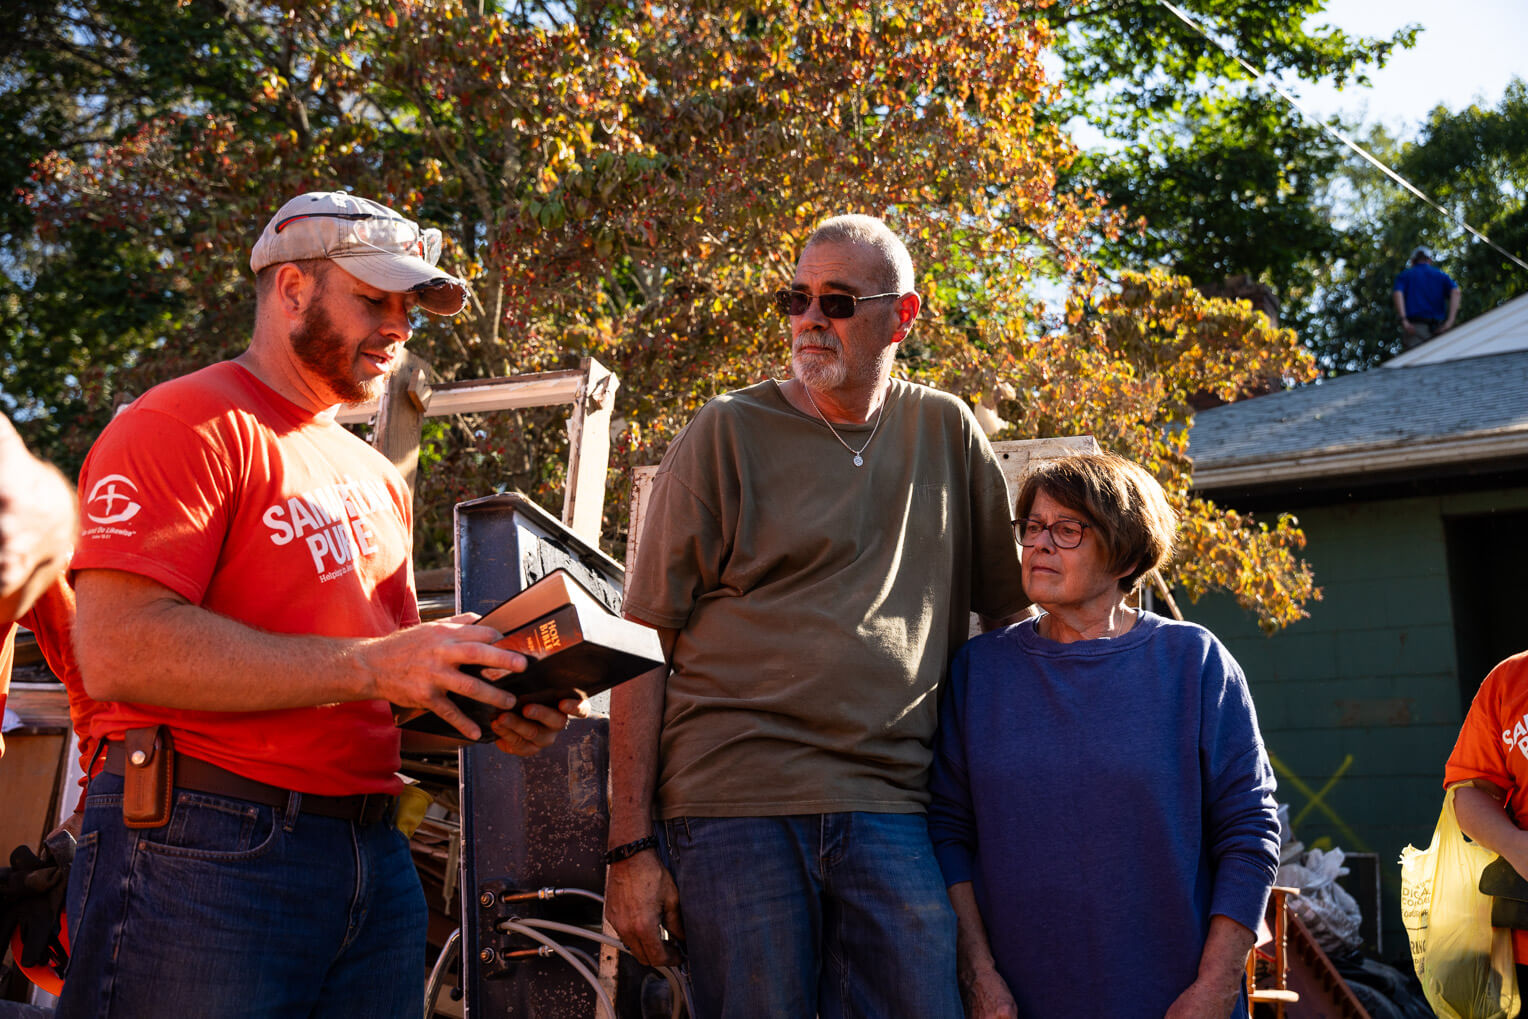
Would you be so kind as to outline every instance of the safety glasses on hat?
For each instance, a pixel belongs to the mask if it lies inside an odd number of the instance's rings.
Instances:
[[[367,212],[301,212],[275,221],[271,224],[272,231],[279,235],[295,223],[315,219],[330,219],[341,220],[351,223],[352,243],[384,252],[399,252],[414,255],[432,264],[439,260],[441,249],[441,232],[435,228],[421,230],[417,224],[402,217],[379,215]]]
[[[379,203],[344,192],[308,192],[287,202],[266,226],[251,252],[251,269],[257,273],[269,265],[312,259],[330,259],[351,275],[389,293],[418,293],[420,307],[437,315],[453,315],[462,311],[470,294],[466,282],[437,268],[443,241],[439,230],[420,226]]]
[[[777,306],[782,313],[793,317],[805,314],[815,299],[818,303],[822,314],[829,319],[847,319],[854,316],[858,302],[899,297],[899,293],[892,292],[858,297],[853,295],[836,293],[813,295],[804,291],[781,289],[774,294]]]

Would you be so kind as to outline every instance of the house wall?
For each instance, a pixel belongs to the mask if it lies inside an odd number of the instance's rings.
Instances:
[[[1528,489],[1500,489],[1423,498],[1407,498],[1302,509],[1297,515],[1309,541],[1305,553],[1324,598],[1309,605],[1310,617],[1271,637],[1265,637],[1248,614],[1223,595],[1180,606],[1187,617],[1210,628],[1227,645],[1248,675],[1264,737],[1278,773],[1280,802],[1289,803],[1296,838],[1306,843],[1377,853],[1381,867],[1381,919],[1386,957],[1406,956],[1406,942],[1398,916],[1400,850],[1407,844],[1427,845],[1441,805],[1443,767],[1463,720],[1443,524],[1444,516],[1528,508]]]

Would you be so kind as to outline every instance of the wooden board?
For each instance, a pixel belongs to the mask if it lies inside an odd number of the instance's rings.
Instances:
[[[1079,453],[1096,453],[1101,451],[1099,443],[1090,435],[1035,439],[1011,440],[992,443],[993,451],[997,456],[1007,484],[1011,503],[1022,480],[1032,463]]]
[[[42,690],[29,685],[12,687],[7,705],[22,718],[23,727],[5,733],[5,753],[0,762],[0,855],[7,860],[12,847],[25,844],[35,849],[58,822],[61,787],[66,780],[69,757],[73,748],[73,736],[69,721],[67,696],[62,687],[49,684]]]

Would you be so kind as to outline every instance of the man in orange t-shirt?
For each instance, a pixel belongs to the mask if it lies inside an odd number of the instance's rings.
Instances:
[[[30,455],[9,420],[0,415],[0,712],[7,699],[13,661],[16,624],[57,580],[65,566],[76,531],[77,515],[71,487],[57,470]],[[4,739],[0,735],[0,757],[4,752]]]
[[[56,469],[31,455],[8,419],[0,415],[0,628],[18,619],[64,569],[75,536],[77,517],[74,496],[68,483]]]
[[[66,577],[59,576],[37,599],[26,613],[20,617],[19,623],[31,631],[48,668],[63,685],[67,694],[71,726],[74,732],[81,772],[91,767],[95,742],[91,735],[91,726],[94,718],[103,706],[89,697],[83,686],[73,648],[73,631],[76,607],[74,592]],[[75,809],[82,809],[83,791],[80,805]]]
[[[1460,786],[1455,795],[1455,810],[1461,828],[1471,838],[1504,857],[1520,875],[1528,876],[1528,779],[1528,651],[1513,656],[1498,664],[1485,679],[1473,700],[1445,769],[1445,787]],[[1519,983],[1528,986],[1528,931],[1513,930],[1514,956],[1519,968]]]
[[[405,838],[390,822],[401,753],[390,705],[433,710],[472,739],[481,732],[446,696],[457,692],[503,709],[492,724],[502,750],[524,754],[550,744],[580,703],[511,711],[515,699],[458,667],[520,671],[525,659],[491,644],[500,636],[470,615],[421,624],[413,591],[410,494],[393,464],[335,421],[338,405],[376,398],[402,355],[414,308],[451,316],[465,305],[467,285],[436,268],[441,237],[379,204],[339,192],[313,192],[283,205],[255,243],[256,318],[250,347],[238,357],[153,388],[122,411],[93,446],[80,477],[83,531],[72,565],[78,597],[77,650],[85,689],[100,703],[91,732],[106,744],[103,773],[92,780],[68,896],[72,953],[58,1016],[417,1016],[424,983],[425,904]],[[141,739],[156,728],[174,745],[174,790],[137,798],[128,782],[167,755]]]

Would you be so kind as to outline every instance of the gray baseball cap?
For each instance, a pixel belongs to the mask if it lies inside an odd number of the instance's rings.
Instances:
[[[420,307],[437,315],[452,316],[463,310],[470,291],[465,281],[438,270],[442,236],[438,228],[421,229],[417,223],[376,202],[341,192],[308,192],[286,202],[266,226],[251,252],[250,264],[255,273],[272,264],[311,259],[330,259],[361,281],[388,292],[418,294]]]

